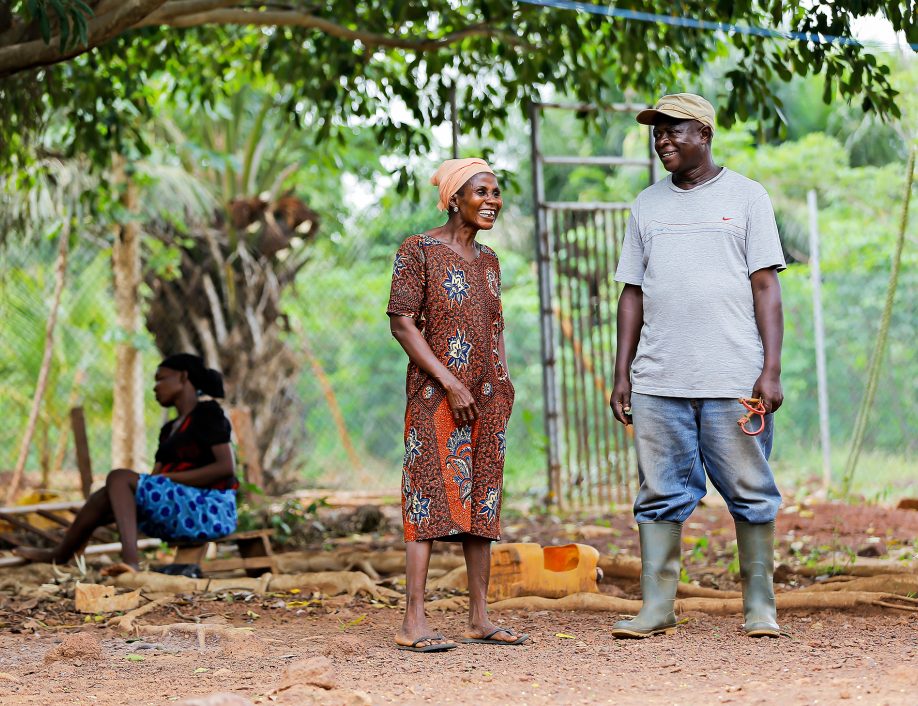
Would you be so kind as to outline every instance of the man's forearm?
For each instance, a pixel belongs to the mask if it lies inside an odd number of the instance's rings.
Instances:
[[[779,282],[776,270],[764,270],[753,273],[751,278],[756,322],[762,342],[764,351],[763,371],[770,374],[781,375],[781,357],[784,331],[782,302]]]
[[[627,284],[624,288],[618,302],[617,315],[617,345],[615,367],[615,378],[627,379],[630,374],[630,368],[636,354],[641,328],[643,324],[643,294],[640,286]]]

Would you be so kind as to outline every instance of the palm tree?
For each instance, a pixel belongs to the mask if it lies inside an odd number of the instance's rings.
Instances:
[[[250,408],[261,462],[269,482],[277,481],[296,459],[297,441],[303,434],[302,416],[295,390],[302,357],[287,342],[289,327],[281,309],[281,298],[309,257],[309,244],[318,230],[319,216],[284,186],[301,166],[302,153],[292,143],[303,138],[292,125],[283,127],[275,122],[275,97],[247,89],[233,98],[223,111],[189,119],[180,109],[159,121],[160,144],[173,144],[174,168],[208,189],[218,204],[205,218],[186,223],[162,217],[148,222],[149,233],[178,254],[178,265],[170,275],[147,268],[145,279],[152,292],[145,320],[162,354],[191,350],[202,355],[210,366],[224,371],[230,404]]]

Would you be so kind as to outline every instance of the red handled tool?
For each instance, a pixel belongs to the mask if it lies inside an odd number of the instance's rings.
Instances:
[[[766,410],[764,406],[764,401],[760,398],[739,398],[739,401],[747,411],[737,422],[742,432],[747,435],[752,436],[758,435],[764,430]],[[758,416],[760,421],[759,427],[754,430],[747,429],[747,426],[754,416]]]

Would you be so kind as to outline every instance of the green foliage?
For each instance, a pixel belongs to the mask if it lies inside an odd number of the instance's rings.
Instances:
[[[282,546],[289,547],[300,545],[322,528],[316,526],[316,518],[319,508],[327,506],[324,497],[305,505],[297,498],[286,498],[277,506],[247,497],[238,503],[237,522],[237,531],[248,531],[258,529],[272,529],[272,542]],[[248,495],[252,495],[251,486]]]
[[[203,25],[177,30],[162,26],[131,30],[72,60],[43,70],[41,80],[45,110],[66,112],[71,129],[65,141],[71,153],[89,154],[97,164],[106,164],[110,154],[149,150],[141,127],[151,116],[151,89],[159,76],[169,76],[170,92],[189,96],[195,108],[212,105],[263,77],[287,88],[282,113],[301,126],[315,125],[317,141],[341,141],[355,123],[371,133],[383,153],[427,153],[432,145],[427,127],[447,121],[452,91],[456,91],[463,133],[503,139],[508,117],[541,95],[565,95],[582,102],[605,102],[629,88],[647,97],[678,89],[685,75],[700,75],[708,63],[732,50],[738,61],[724,74],[719,119],[724,126],[751,119],[776,123],[781,100],[773,85],[797,75],[820,74],[826,103],[838,93],[846,102],[859,101],[863,110],[893,117],[900,115],[887,67],[859,46],[770,40],[734,33],[727,45],[721,33],[630,21],[615,21],[593,15],[514,2],[430,0],[413,2],[320,0],[307,9],[291,8],[290,15],[316,17],[334,26],[330,31],[288,24],[271,28]],[[716,3],[688,0],[680,5],[681,14],[708,21],[784,27],[801,32],[849,36],[855,18],[884,14],[897,30],[916,33],[912,3],[865,0],[854,5],[841,3],[805,5],[774,0]],[[79,0],[30,0],[15,7],[24,20],[36,23],[48,41],[52,15],[68,30],[61,44],[84,39],[86,6]],[[641,10],[669,15],[671,2],[645,0]],[[11,103],[26,86],[0,86],[2,102]],[[0,131],[12,143],[12,131],[7,123]],[[408,167],[401,166],[403,185]]]
[[[88,41],[88,31],[87,19],[93,15],[92,9],[81,0],[25,0],[24,7],[26,17],[37,23],[42,38],[46,43],[50,43],[52,34],[52,25],[60,33],[59,46],[61,52],[79,45],[86,45]]]

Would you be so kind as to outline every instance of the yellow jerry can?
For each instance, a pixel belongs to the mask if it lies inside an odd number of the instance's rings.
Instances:
[[[535,543],[508,543],[494,545],[492,549],[491,570],[488,598],[491,602],[519,596],[539,596],[549,598],[557,598],[580,592],[598,592],[597,581],[599,575],[597,569],[599,552],[591,546],[580,544],[544,547]]]

